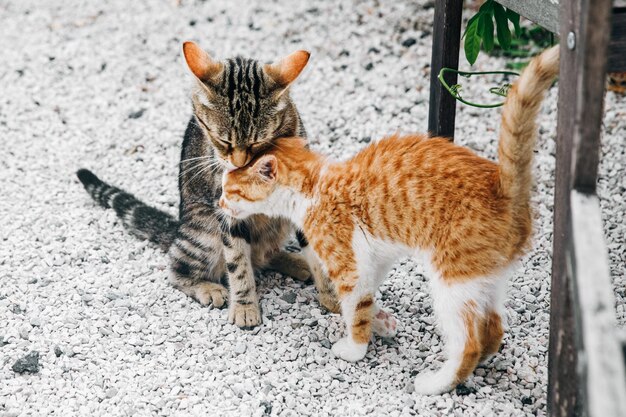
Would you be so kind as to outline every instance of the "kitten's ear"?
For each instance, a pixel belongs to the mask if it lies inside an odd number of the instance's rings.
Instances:
[[[211,82],[217,79],[223,70],[223,64],[218,61],[213,60],[210,55],[195,43],[190,41],[188,41],[183,43],[183,53],[187,64],[192,73],[200,80],[204,82]]]
[[[265,155],[257,160],[253,167],[254,172],[258,175],[265,181],[274,181],[276,177],[277,171],[277,158],[273,155]]]
[[[266,64],[264,67],[266,74],[276,83],[277,87],[283,89],[289,86],[300,74],[308,62],[310,55],[309,51],[299,50],[283,58],[277,62],[270,64]]]

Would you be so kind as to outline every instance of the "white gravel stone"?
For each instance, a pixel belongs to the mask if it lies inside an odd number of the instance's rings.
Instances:
[[[113,211],[96,207],[73,175],[77,167],[89,167],[106,180],[171,213],[176,214],[178,163],[183,132],[191,112],[189,97],[191,79],[180,56],[181,41],[194,39],[216,56],[251,55],[266,62],[301,48],[311,50],[311,62],[291,91],[301,111],[314,148],[339,158],[354,154],[368,142],[388,133],[426,131],[429,93],[429,71],[433,9],[431,0],[394,2],[333,0],[280,2],[182,1],[149,1],[25,0],[5,3],[0,14],[0,79],[3,87],[0,96],[0,210],[3,220],[0,230],[0,408],[4,415],[205,415],[215,410],[229,416],[361,415],[418,416],[546,416],[547,356],[557,90],[552,89],[542,110],[535,166],[535,243],[511,281],[507,305],[509,328],[501,351],[467,380],[465,395],[418,396],[411,390],[413,375],[442,364],[442,343],[435,327],[423,269],[411,259],[398,263],[379,293],[383,306],[395,313],[400,323],[396,340],[375,340],[363,361],[353,364],[337,360],[328,349],[344,332],[340,318],[319,308],[313,287],[271,273],[258,280],[265,324],[249,333],[227,323],[227,311],[203,307],[167,284],[167,258],[158,248],[127,233]],[[626,324],[626,197],[626,99],[607,92],[598,192],[600,197],[620,325]],[[492,159],[496,155],[499,111],[458,106],[457,141]],[[39,374],[19,375],[10,370],[13,363],[31,351],[41,352]],[[491,101],[482,82],[464,86],[465,95],[477,101]],[[505,60],[480,54],[475,70],[504,68]]]

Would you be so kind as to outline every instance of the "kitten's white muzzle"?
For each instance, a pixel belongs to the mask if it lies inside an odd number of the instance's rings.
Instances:
[[[224,196],[221,196],[221,197],[218,204],[227,215],[234,218],[241,219],[247,217],[244,215],[242,215],[242,211],[236,209],[231,206]]]

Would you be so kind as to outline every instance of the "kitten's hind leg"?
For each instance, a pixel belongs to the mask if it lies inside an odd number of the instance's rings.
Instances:
[[[390,313],[382,309],[376,302],[374,310],[374,317],[372,326],[374,334],[384,338],[392,338],[396,336],[398,323],[396,318]],[[382,262],[376,266],[375,283],[376,287],[379,287],[381,283],[385,280],[392,265],[393,264],[391,260],[387,260],[387,262]]]
[[[480,360],[481,362],[487,360],[496,353],[497,353],[501,346],[504,333],[504,329],[502,323],[501,315],[493,309],[486,312],[486,313],[481,324],[482,328],[481,338],[482,344],[482,352]]]
[[[309,268],[309,266],[305,258],[302,254],[285,252],[281,251],[276,254],[270,261],[266,268],[294,278],[302,282],[307,282],[312,278],[312,274]]]
[[[191,285],[181,284],[178,285],[174,284],[175,288],[181,290],[182,292],[198,301],[202,305],[207,305],[211,304],[217,308],[223,308],[228,298],[228,294],[227,290],[223,285],[205,281],[199,282]],[[172,282],[176,279],[175,277]]]
[[[506,294],[506,290],[508,282],[508,273],[504,273],[495,284],[488,303],[481,327],[481,338],[483,349],[480,361],[486,360],[496,353],[497,353],[502,343],[504,332],[505,322],[504,318],[505,316],[504,301]]]
[[[227,300],[227,290],[220,282],[225,273],[221,239],[218,234],[208,231],[193,229],[185,224],[181,224],[176,238],[169,249],[170,265],[170,281],[173,286],[204,305],[212,304],[215,308],[222,308]]]
[[[492,289],[492,284],[482,279],[476,279],[461,283],[453,283],[445,281],[439,277],[435,277],[431,280],[433,307],[442,334],[445,347],[446,360],[441,368],[435,372],[424,371],[418,374],[414,382],[416,392],[420,394],[440,394],[451,390],[459,383],[464,381],[475,369],[483,353],[483,347],[481,339],[484,320],[484,313],[488,295]]]

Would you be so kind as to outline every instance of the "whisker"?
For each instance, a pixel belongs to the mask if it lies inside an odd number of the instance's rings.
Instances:
[[[209,165],[205,163],[199,163],[198,165],[194,166],[194,168],[189,170],[189,174],[193,173],[195,171],[194,175],[189,178],[183,185],[184,186],[190,183],[195,177],[203,172]],[[187,174],[187,172],[184,173]]]
[[[182,170],[179,175],[179,178],[188,173],[190,173],[199,168],[202,167],[206,166],[206,163],[203,161],[198,161],[193,164],[192,165],[192,166]]]
[[[202,160],[193,162],[191,167],[185,169],[179,174],[179,178],[188,173],[190,173],[197,169],[202,168],[210,167],[212,172],[222,164],[219,160],[212,160],[209,158],[204,158],[203,156]]]
[[[192,182],[195,178],[204,173],[209,172],[214,172],[218,165],[209,163],[204,166],[193,176],[184,184],[183,183],[183,187],[185,187]]]
[[[210,155],[205,155],[205,156],[190,158],[183,160],[180,161],[180,163],[185,163],[185,162],[197,160],[202,159],[210,159],[213,157]]]

